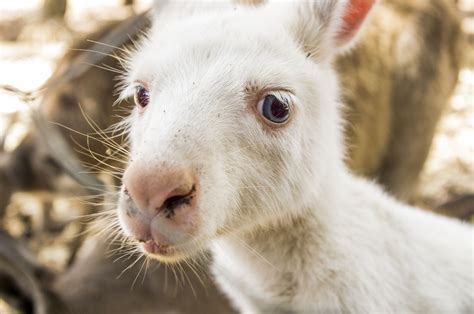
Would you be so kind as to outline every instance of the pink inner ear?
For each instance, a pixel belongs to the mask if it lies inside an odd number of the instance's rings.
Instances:
[[[357,32],[362,24],[365,18],[375,2],[375,0],[349,0],[348,6],[345,13],[343,17],[343,25],[341,30],[337,36],[337,40],[340,44],[344,44],[348,42]]]

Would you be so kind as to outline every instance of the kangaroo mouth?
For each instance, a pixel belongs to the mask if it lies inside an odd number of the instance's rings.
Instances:
[[[149,240],[147,241],[142,243],[141,245],[144,251],[149,254],[154,255],[160,255],[167,256],[172,255],[173,248],[169,245],[156,243],[154,240]]]
[[[137,244],[142,250],[145,254],[152,258],[164,263],[169,264],[179,263],[181,261],[188,259],[192,259],[199,256],[205,250],[205,246],[199,241],[191,239],[190,241],[176,245],[160,243],[158,241],[151,239],[145,240],[139,240]]]
[[[148,240],[140,243],[139,246],[146,255],[161,262],[170,264],[178,262],[184,259],[188,256],[175,247],[171,245],[158,243],[153,240]]]
[[[166,244],[159,243],[152,239],[147,240],[139,241],[138,245],[146,255],[159,261],[170,264],[179,262],[183,260],[191,258],[198,255],[202,251],[202,247],[191,240],[189,243],[183,243],[178,245],[174,245]]]

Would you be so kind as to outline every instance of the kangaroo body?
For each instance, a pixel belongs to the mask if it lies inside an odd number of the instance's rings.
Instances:
[[[213,268],[217,281],[243,313],[470,313],[473,309],[473,283],[472,230],[469,226],[401,204],[381,192],[379,188],[368,182],[349,175],[331,182],[324,189],[324,199],[306,208],[303,215],[274,225],[218,240],[213,247],[214,257]]]

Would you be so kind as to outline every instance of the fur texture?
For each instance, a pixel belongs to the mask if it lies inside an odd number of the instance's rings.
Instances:
[[[137,85],[146,86],[150,92],[150,104],[144,109],[136,109],[129,119],[131,156],[131,164],[139,165],[143,173],[155,171],[158,181],[162,165],[191,170],[198,179],[200,188],[192,234],[186,234],[185,242],[173,243],[177,258],[189,257],[211,245],[214,256],[214,271],[217,282],[243,313],[304,313],[468,313],[473,311],[473,232],[472,227],[406,206],[385,195],[380,188],[351,174],[344,164],[343,124],[341,120],[338,81],[332,64],[335,56],[353,43],[338,41],[347,8],[355,1],[326,1],[277,3],[252,8],[219,2],[215,9],[195,7],[178,11],[171,5],[160,4],[154,27],[131,60],[124,98],[133,93]],[[259,99],[268,91],[279,92],[290,100],[290,122],[280,127],[268,126],[254,109]],[[123,192],[118,211],[122,218],[131,204]],[[156,254],[156,258],[169,262],[170,258]],[[125,232],[130,232],[124,223]]]

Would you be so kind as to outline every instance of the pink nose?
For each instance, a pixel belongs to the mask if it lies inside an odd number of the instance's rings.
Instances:
[[[136,165],[132,164],[125,172],[123,178],[124,187],[134,202],[141,211],[144,211],[153,216],[164,211],[166,215],[174,215],[174,210],[183,207],[191,207],[196,189],[196,184],[191,172],[176,168],[169,167],[149,168],[143,165]]]

